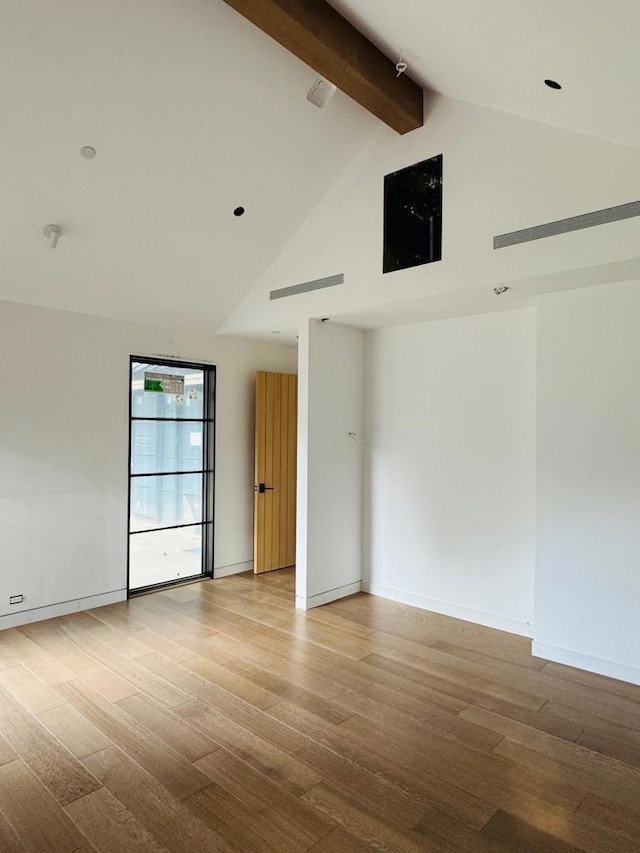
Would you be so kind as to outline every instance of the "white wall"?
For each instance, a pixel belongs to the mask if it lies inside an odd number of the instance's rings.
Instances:
[[[345,315],[345,322],[385,325],[387,312],[395,323],[409,323],[432,318],[494,311],[498,307],[491,288],[502,281],[512,283],[512,289],[500,300],[500,307],[530,304],[530,298],[548,288],[561,290],[569,286],[561,274],[569,270],[600,267],[599,276],[615,276],[616,265],[640,256],[640,218],[632,219],[493,251],[495,235],[627,202],[640,197],[640,151],[439,96],[427,102],[425,126],[402,137],[382,127],[326,195],[223,327],[232,332],[295,328],[304,317]],[[383,221],[383,175],[443,152],[443,261],[382,275]],[[269,301],[269,290],[338,273],[346,275],[344,285],[284,299]]]
[[[534,473],[535,469],[535,314],[533,308],[381,330],[367,333],[366,384],[365,587],[375,594],[530,636],[533,610],[535,515]]]
[[[637,330],[640,313],[640,282],[636,281],[547,296],[538,301],[538,379],[537,546],[535,652],[549,658],[640,683],[640,397],[639,393],[640,337]]]
[[[217,364],[216,568],[252,561],[253,453],[253,378],[256,369],[295,370],[296,350],[218,338],[207,329],[174,330],[131,324],[0,302],[0,627],[122,598],[126,584],[127,521],[128,393],[129,355],[165,355]],[[9,594],[24,593],[24,605],[9,607]]]
[[[362,444],[364,333],[359,330],[309,319],[300,329],[299,345],[298,484],[296,577],[296,606],[304,610],[360,590],[362,577]]]

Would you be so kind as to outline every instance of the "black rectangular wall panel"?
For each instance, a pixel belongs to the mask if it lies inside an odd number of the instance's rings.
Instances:
[[[442,179],[443,157],[439,155],[388,175],[384,179],[384,239],[383,272],[387,273],[441,260],[442,256]]]

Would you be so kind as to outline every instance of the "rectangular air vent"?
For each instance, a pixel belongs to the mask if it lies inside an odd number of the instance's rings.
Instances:
[[[274,290],[270,292],[270,300],[274,300],[321,289],[340,285],[344,283],[344,273],[324,278]]]
[[[522,243],[609,223],[640,216],[640,200],[548,223],[537,226],[503,234],[494,237],[494,250]]]

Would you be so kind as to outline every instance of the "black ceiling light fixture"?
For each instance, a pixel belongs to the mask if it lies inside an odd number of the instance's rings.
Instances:
[[[233,214],[234,212],[234,216],[238,217],[242,216],[245,212],[245,208],[241,206],[239,206],[234,209]]]
[[[544,82],[546,86],[552,89],[557,90],[561,90],[562,88],[561,84],[554,80],[550,79],[545,79]]]

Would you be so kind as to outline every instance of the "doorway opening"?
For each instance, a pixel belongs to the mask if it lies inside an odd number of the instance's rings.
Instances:
[[[215,367],[201,364],[131,357],[130,368],[129,515],[128,538],[128,591],[131,595],[202,577],[213,577],[213,561],[215,426]]]

